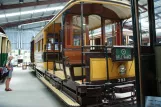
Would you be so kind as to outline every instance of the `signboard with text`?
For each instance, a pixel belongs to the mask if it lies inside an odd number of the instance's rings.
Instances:
[[[112,51],[111,56],[113,61],[129,61],[133,60],[133,48],[131,47],[124,46],[126,47],[120,46],[115,46],[114,48],[113,46],[111,53]]]

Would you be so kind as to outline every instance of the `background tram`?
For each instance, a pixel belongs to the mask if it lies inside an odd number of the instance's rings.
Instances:
[[[0,26],[0,67],[2,67],[3,67],[7,60],[8,56],[8,55],[11,51],[11,45],[10,41],[9,41],[7,36],[2,28]],[[0,68],[0,82],[2,78],[1,76],[2,70],[1,68]]]
[[[122,21],[131,17],[131,13],[130,6],[128,3],[121,1],[116,1],[108,0],[110,1],[90,0],[71,0],[65,7],[65,8],[58,13],[31,42],[31,53],[34,53],[31,57],[34,64],[35,64],[35,68],[38,78],[66,103],[71,106],[79,106],[98,105],[102,105],[104,102],[108,105],[118,104],[122,104],[125,99],[131,98],[134,104],[135,91],[134,84],[135,73],[133,51],[133,46],[128,46],[122,45],[121,37],[121,25],[120,21]],[[109,40],[105,36],[105,26],[113,23],[117,23],[116,37],[114,46],[110,47],[104,43]],[[99,40],[95,40],[95,44],[91,44],[89,34],[91,31],[96,29],[101,27],[101,36]],[[128,92],[133,93],[128,97],[122,99],[116,97],[115,93],[121,93]],[[126,9],[126,13],[124,12]]]

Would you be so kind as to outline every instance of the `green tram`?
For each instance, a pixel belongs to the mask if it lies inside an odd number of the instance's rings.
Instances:
[[[2,67],[4,63],[7,59],[8,57],[8,53],[12,52],[11,51],[11,44],[7,36],[2,28],[0,26],[0,67]]]
[[[122,23],[125,20],[129,19],[131,16],[131,8],[128,2],[112,0],[104,1],[106,0],[71,0],[59,13],[54,16],[51,20],[35,37],[31,42],[31,53],[35,53],[31,56],[33,62],[37,77],[59,97],[69,106],[89,106],[116,105],[127,104],[126,99],[130,99],[129,104],[134,104],[135,100],[135,59],[133,53],[133,46],[123,45],[121,38],[123,36],[121,32],[123,28]],[[111,46],[107,45],[108,38],[105,30],[107,25],[112,25],[114,24],[118,27],[113,33],[112,37],[113,45]],[[91,40],[88,33],[98,28],[101,28],[101,35],[98,39]],[[130,91],[130,96],[121,98],[116,97],[116,93],[125,93]]]
[[[4,81],[4,79],[2,75],[1,76],[2,70],[2,68],[5,64],[8,58],[8,55],[11,51],[11,45],[9,40],[8,39],[8,38],[5,33],[3,29],[0,27],[0,83],[3,83]]]

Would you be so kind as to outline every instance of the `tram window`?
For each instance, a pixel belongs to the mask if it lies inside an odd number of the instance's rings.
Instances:
[[[140,41],[142,46],[150,46],[150,42],[149,27],[149,22],[148,15],[149,17],[148,12],[148,11],[143,10],[145,9],[139,8],[139,14],[140,14],[139,18],[139,22],[140,26],[139,25],[140,31]],[[147,3],[148,5],[147,0],[140,0],[139,3],[140,5],[144,5],[145,4],[147,9],[148,9],[147,5]]]
[[[112,46],[113,44],[113,38],[111,37],[109,38],[107,38],[107,46]]]
[[[89,24],[88,28],[92,30],[89,31],[90,36],[89,34],[90,41],[90,45],[92,46],[101,45],[102,44],[101,39],[101,27],[100,29],[101,23],[101,17],[97,15],[90,15],[88,16],[89,20]],[[91,50],[95,50],[99,48],[100,47],[91,47]]]
[[[80,42],[81,38],[81,35],[80,30],[74,29],[73,32],[73,45],[76,46],[80,46],[81,44],[80,45],[81,40]]]
[[[40,51],[41,47],[40,42],[42,41],[38,41],[38,53]]]
[[[80,46],[80,36],[78,35],[73,35],[73,38],[74,46]]]
[[[73,16],[72,20],[73,22],[72,21],[73,27],[73,46],[80,46],[81,44],[81,21],[80,16],[76,15],[78,16]],[[85,28],[86,24],[83,24],[83,33],[85,33]],[[85,18],[83,18],[83,23],[85,23]],[[84,42],[85,44],[85,41]]]
[[[41,43],[42,49],[43,51],[43,38],[42,40],[42,45]]]
[[[111,25],[106,25],[105,28],[105,42],[107,42],[106,46],[107,45],[108,46],[112,46],[113,44],[113,42],[115,38],[114,39],[115,35],[115,32],[114,34],[115,29],[115,25],[113,24],[109,24]],[[109,20],[105,20],[105,23],[109,23]]]
[[[36,51],[38,51],[38,41],[36,44]]]
[[[161,12],[161,0],[154,0],[154,6],[155,18],[155,22],[156,36],[156,43],[157,45],[161,45],[161,18],[159,16]]]
[[[42,45],[43,41],[44,40],[40,40],[40,45],[39,43],[40,47],[40,51],[44,50],[43,49],[43,43]]]

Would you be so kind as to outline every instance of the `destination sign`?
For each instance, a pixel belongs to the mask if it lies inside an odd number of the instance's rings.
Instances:
[[[111,52],[112,56],[112,60],[115,61],[129,61],[133,59],[133,50],[132,49],[134,48],[128,47],[113,47],[112,50],[112,54]]]

